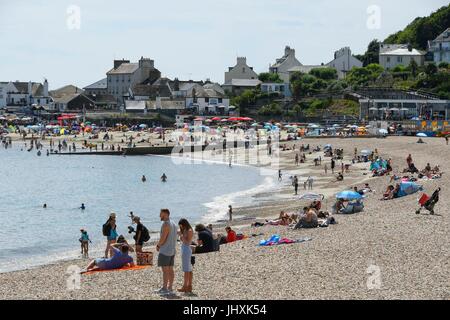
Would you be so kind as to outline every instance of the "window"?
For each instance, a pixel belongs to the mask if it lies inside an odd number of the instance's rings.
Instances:
[[[390,57],[387,57],[387,63],[390,63]]]
[[[209,97],[206,97],[205,99],[205,103],[206,101],[208,104],[209,100]]]
[[[280,86],[280,92],[284,92],[284,86]]]
[[[222,103],[223,99],[221,98],[219,98],[218,101],[220,103]]]
[[[402,63],[402,58],[403,57],[399,56],[398,55],[397,60],[398,63]]]
[[[245,73],[245,67],[242,68],[242,73]]]

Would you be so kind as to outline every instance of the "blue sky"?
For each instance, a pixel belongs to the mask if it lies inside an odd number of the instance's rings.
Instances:
[[[349,45],[354,53],[363,53],[371,39],[383,39],[390,34],[403,28],[417,16],[425,16],[447,4],[449,0],[411,0],[407,1],[377,0],[316,0],[312,1],[294,0],[181,0],[160,1],[72,0],[0,0],[0,81],[42,81],[44,77],[48,79],[52,90],[70,83],[82,87],[101,79],[112,66],[114,59],[126,58],[136,62],[141,56],[152,58],[163,76],[203,80],[207,78],[222,83],[225,69],[235,64],[236,56],[246,56],[249,65],[259,72],[267,71],[269,64],[283,55],[285,44],[295,48],[297,58],[304,64],[318,64],[332,60],[334,50]],[[377,5],[380,9],[380,29],[369,29],[366,24],[369,17],[367,7]],[[73,4],[80,9],[80,29],[67,28],[67,20],[72,21],[66,9]]]

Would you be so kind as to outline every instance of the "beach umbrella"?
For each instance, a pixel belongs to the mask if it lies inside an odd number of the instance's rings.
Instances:
[[[228,119],[224,118],[225,119],[219,120],[222,122],[228,122]]]
[[[347,191],[338,192],[340,193],[336,194],[336,198],[341,199],[348,200],[352,200],[361,199],[362,197],[362,195],[357,192],[349,190],[345,190]]]
[[[419,137],[427,137],[427,134],[426,134],[422,132],[423,133],[417,133],[416,136]]]
[[[421,119],[418,117],[413,117],[409,120],[415,120],[416,121]]]
[[[210,120],[215,121],[219,121],[222,119],[219,117],[214,117]]]
[[[385,129],[380,129],[377,131],[381,134],[388,134],[388,131]]]
[[[395,108],[390,108],[389,111],[398,111],[401,109],[397,108],[393,107]]]
[[[371,111],[378,111],[379,109],[375,107],[372,107],[368,109]]]
[[[371,150],[365,149],[366,150],[362,150],[361,153],[363,155],[369,155],[373,152]]]
[[[311,193],[307,193],[302,195],[298,198],[301,200],[310,200],[312,201],[316,200],[320,200],[320,201],[324,199],[325,198],[323,194]]]
[[[250,125],[254,127],[258,126],[258,123],[254,123],[252,124]]]

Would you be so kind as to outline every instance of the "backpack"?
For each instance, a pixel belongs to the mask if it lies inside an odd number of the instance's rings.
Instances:
[[[111,227],[109,223],[109,221],[104,224],[103,225],[102,230],[103,236],[109,236],[111,231]]]
[[[148,230],[144,225],[142,229],[141,240],[144,242],[146,242],[150,240],[150,235]]]

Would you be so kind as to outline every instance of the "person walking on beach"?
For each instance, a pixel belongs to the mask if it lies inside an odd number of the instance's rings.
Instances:
[[[112,245],[115,244],[118,236],[116,229],[116,214],[113,212],[111,212],[109,217],[105,224],[103,226],[102,231],[103,235],[107,238],[107,243],[104,257],[108,259],[108,254],[109,254],[111,258],[113,254]]]
[[[228,212],[229,219],[230,223],[232,221],[233,211],[232,207],[231,205],[227,206],[229,207]]]
[[[324,166],[325,175],[327,175],[328,167],[326,163]]]
[[[299,163],[299,157],[298,152],[295,156],[295,165],[297,165],[298,167]]]
[[[170,213],[169,209],[161,209],[160,213],[160,217],[162,224],[160,234],[160,239],[155,249],[159,252],[158,259],[158,267],[162,267],[163,277],[163,287],[155,292],[161,295],[173,295],[174,269],[173,270],[174,263],[174,259],[176,251],[177,231],[177,227],[175,223],[170,220]]]
[[[332,174],[334,174],[335,162],[335,160],[333,159],[331,159],[331,166]]]
[[[447,134],[445,137],[446,145],[450,144],[449,143],[449,138]]]
[[[278,181],[281,182],[282,180],[282,176],[281,169],[279,169],[278,172]]]
[[[298,178],[295,174],[293,181],[293,183],[295,194],[296,196],[298,193],[298,189],[299,181],[298,183]]]
[[[308,190],[312,190],[313,188],[313,184],[314,180],[310,175],[307,180],[308,182]]]
[[[88,258],[89,256],[89,243],[92,243],[86,230],[82,229],[80,230],[81,234],[81,238],[79,240],[81,244],[81,254],[83,258]]]
[[[182,288],[177,289],[178,292],[192,293],[192,289],[193,271],[191,260],[192,256],[192,252],[191,245],[193,237],[194,232],[189,222],[185,219],[180,219],[178,224],[179,226],[179,233],[181,244],[181,252],[182,270],[184,273],[184,280]]]

